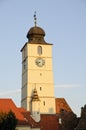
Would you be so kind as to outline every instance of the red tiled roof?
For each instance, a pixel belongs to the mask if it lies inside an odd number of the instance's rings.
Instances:
[[[40,124],[41,130],[59,130],[59,125],[58,120],[56,115],[41,115],[41,119]]]
[[[59,126],[58,119],[56,115],[45,114],[39,115],[41,116],[41,120],[39,122],[35,122],[31,116],[30,112],[29,112],[22,108],[17,108],[16,106],[11,99],[0,99],[0,112],[7,112],[11,110],[12,111],[15,113],[17,120],[18,118],[18,123],[17,125],[19,126],[24,125],[22,126],[26,126],[26,125],[31,127],[34,128],[41,128],[41,130],[59,130]]]
[[[57,98],[55,99],[56,105],[56,113],[59,114],[61,110],[63,110],[67,111],[72,112],[71,108],[70,107],[67,103],[65,99],[63,98]]]
[[[19,120],[24,120],[24,117],[21,113],[22,109],[17,108],[13,101],[10,99],[0,99],[0,112],[9,112],[10,110],[15,113],[16,118]]]
[[[45,114],[41,114],[41,120],[39,122],[35,122],[31,116],[29,112],[25,112],[27,113],[24,113],[24,115],[28,121],[30,126],[33,128],[41,128],[41,130],[59,130],[59,126],[58,119],[56,115]]]

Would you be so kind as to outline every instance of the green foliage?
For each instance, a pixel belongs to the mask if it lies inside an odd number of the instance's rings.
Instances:
[[[11,111],[10,111],[7,113],[1,112],[0,115],[0,130],[15,130],[17,124],[17,120],[15,114]]]

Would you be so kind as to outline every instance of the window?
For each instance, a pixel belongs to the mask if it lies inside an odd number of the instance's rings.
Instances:
[[[44,107],[45,105],[45,100],[43,103]]]
[[[40,92],[42,89],[42,87],[40,87]]]
[[[36,113],[39,114],[39,112]]]
[[[26,60],[24,60],[23,65],[24,71],[26,68]]]
[[[40,73],[40,76],[42,76],[42,73]]]
[[[64,112],[66,110],[62,109],[61,108],[60,112]]]
[[[38,46],[38,54],[41,55],[42,53],[42,47],[40,46]]]

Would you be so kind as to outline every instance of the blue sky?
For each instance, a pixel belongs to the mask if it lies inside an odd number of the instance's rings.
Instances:
[[[63,97],[65,98],[72,109],[78,116],[80,112],[80,108],[86,104],[86,49],[86,0],[50,0],[42,0],[44,1],[36,0],[4,0],[0,0],[0,64],[0,98],[12,98],[16,105],[20,106],[21,91],[20,93],[21,86],[21,53],[20,51],[22,47],[27,41],[26,35],[28,31],[34,24],[33,16],[35,10],[37,13],[37,25],[41,27],[45,30],[46,34],[45,39],[46,41],[54,44],[53,47],[53,66],[54,76],[55,92],[55,96],[58,97]]]

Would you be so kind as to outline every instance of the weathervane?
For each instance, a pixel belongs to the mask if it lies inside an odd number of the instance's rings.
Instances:
[[[34,22],[36,28],[37,22],[36,12],[36,10],[34,13]]]

